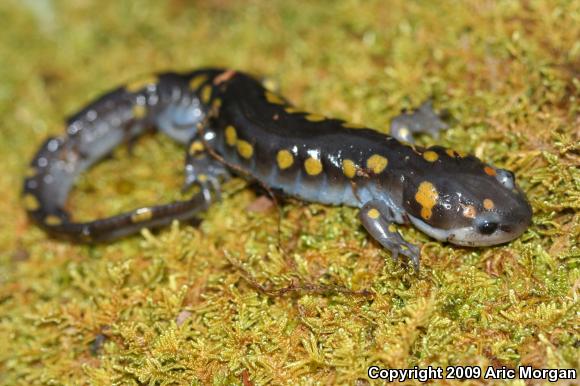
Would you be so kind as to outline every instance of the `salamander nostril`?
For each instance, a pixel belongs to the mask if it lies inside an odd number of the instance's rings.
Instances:
[[[478,231],[482,234],[489,235],[493,233],[497,230],[498,226],[498,223],[485,221],[479,225],[478,226]]]

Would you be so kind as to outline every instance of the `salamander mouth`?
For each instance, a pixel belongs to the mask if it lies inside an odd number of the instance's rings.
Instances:
[[[528,226],[517,227],[510,225],[501,225],[492,234],[484,235],[477,231],[475,227],[471,226],[458,228],[446,229],[436,228],[409,214],[409,218],[416,227],[426,234],[440,241],[447,241],[453,244],[458,245],[472,247],[489,246],[506,243],[518,237]]]

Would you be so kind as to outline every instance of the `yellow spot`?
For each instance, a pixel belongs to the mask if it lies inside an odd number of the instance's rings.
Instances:
[[[483,200],[483,205],[486,210],[490,210],[494,208],[494,203],[491,199],[487,199],[487,198]]]
[[[280,96],[270,91],[266,91],[265,96],[268,102],[273,103],[271,104],[283,105],[286,103]]]
[[[290,114],[299,113],[303,113],[302,111],[294,107],[286,107],[284,110],[288,113]]]
[[[237,133],[234,127],[230,125],[226,127],[225,131],[225,135],[226,143],[231,146],[235,145],[237,141]]]
[[[429,150],[430,151],[426,151],[423,155],[424,159],[428,161],[429,162],[435,162],[438,158],[439,157],[437,153],[433,151]]]
[[[438,193],[436,189],[432,183],[425,181],[420,184],[417,192],[415,196],[415,200],[421,205],[421,217],[426,220],[431,218],[432,214],[432,208],[436,205],[438,198]]]
[[[394,224],[390,224],[388,227],[388,231],[392,233],[398,232],[397,231],[396,226]]]
[[[211,85],[207,85],[203,87],[201,91],[201,99],[203,103],[207,104],[210,100],[212,92],[212,87]]]
[[[196,90],[208,79],[207,75],[200,74],[191,79],[190,83],[189,84],[190,89],[195,91]]]
[[[458,152],[457,154],[454,150],[450,149],[446,149],[446,152],[449,157],[454,158],[458,156]]]
[[[304,166],[306,171],[309,175],[313,176],[317,175],[321,173],[323,168],[320,160],[313,158],[309,158],[304,162]]]
[[[345,128],[361,129],[366,127],[365,125],[361,124],[346,122],[342,123],[342,125]]]
[[[379,218],[380,214],[380,213],[377,209],[373,208],[367,212],[368,217],[372,218],[370,219],[375,219]]]
[[[387,167],[388,163],[388,159],[380,155],[376,154],[375,154],[368,158],[368,159],[366,163],[368,169],[372,171],[376,174],[380,173]]]
[[[237,143],[237,149],[239,154],[244,158],[248,159],[252,157],[254,151],[253,147],[249,142],[242,140],[238,140]]]
[[[216,98],[212,103],[212,110],[214,114],[216,114],[218,113],[220,109],[222,104],[222,100],[220,98]]]
[[[27,178],[31,178],[35,176],[37,173],[37,171],[35,167],[32,167],[28,168],[25,174],[25,175]]]
[[[291,152],[287,150],[280,150],[277,154],[277,161],[279,168],[283,170],[288,168],[291,167],[294,161],[293,156]]]
[[[199,174],[197,177],[197,181],[201,182],[202,183],[206,182],[208,179],[207,175],[203,174]]]
[[[496,170],[489,166],[485,166],[487,167],[484,167],[484,172],[490,176],[496,176],[497,172],[496,174]]]
[[[309,114],[305,116],[305,119],[311,122],[318,122],[322,121],[326,119],[327,118],[323,116],[318,114]]]
[[[133,106],[132,111],[133,117],[137,119],[140,119],[146,116],[147,111],[145,106],[136,104],[136,105]]]
[[[23,198],[25,209],[29,211],[33,211],[37,210],[40,206],[40,204],[36,196],[32,194],[28,193],[26,194],[25,194]]]
[[[53,226],[61,225],[62,224],[62,220],[58,216],[52,215],[48,215],[48,216],[44,218],[44,220],[45,224]]]
[[[355,164],[352,160],[348,159],[346,159],[342,161],[342,167],[344,175],[349,178],[353,178],[356,174],[356,169],[357,169]]]
[[[136,210],[135,210],[133,214],[131,216],[131,221],[134,223],[142,222],[150,220],[153,216],[153,211],[149,208],[140,208]]]
[[[193,141],[190,146],[189,152],[192,156],[193,155],[204,150],[205,148],[203,142],[199,141]]]
[[[142,78],[132,82],[126,85],[125,89],[128,91],[133,93],[138,91],[149,85],[155,84],[159,80],[157,76],[151,76],[143,78]]]
[[[467,156],[467,153],[466,153],[462,151],[458,151],[456,152],[459,157],[463,158]]]
[[[467,205],[463,206],[463,216],[467,218],[471,218],[472,219],[476,217],[477,212],[475,207],[471,205]]]

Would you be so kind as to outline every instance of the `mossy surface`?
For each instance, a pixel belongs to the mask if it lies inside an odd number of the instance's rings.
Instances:
[[[0,347],[0,384],[366,384],[366,368],[371,365],[400,368],[455,365],[505,366],[532,365],[539,368],[579,368],[578,301],[580,282],[580,124],[578,96],[580,92],[580,4],[576,1],[336,1],[101,1],[3,0],[0,4],[0,158]],[[207,211],[199,228],[180,223],[155,234],[148,232],[110,245],[84,246],[54,241],[27,220],[18,194],[30,158],[46,136],[63,133],[63,118],[104,91],[140,75],[163,70],[182,70],[215,64],[265,75],[277,82],[283,94],[303,108],[384,129],[392,116],[429,98],[453,116],[452,126],[437,142],[470,153],[515,172],[534,209],[533,224],[521,238],[505,246],[469,250],[435,242],[410,227],[399,227],[406,239],[422,245],[422,270],[418,276],[396,263],[361,229],[353,209],[285,201],[282,215],[255,204],[259,195],[240,179],[226,184],[224,199]],[[80,179],[68,205],[78,219],[88,219],[179,197],[183,150],[165,138],[146,137],[131,156],[123,149]],[[436,143],[434,139],[423,137],[422,144]]]

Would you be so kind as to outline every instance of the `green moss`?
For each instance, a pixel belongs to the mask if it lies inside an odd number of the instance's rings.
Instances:
[[[400,367],[459,364],[578,368],[578,294],[580,243],[580,156],[578,123],[580,10],[576,1],[429,2],[385,1],[292,2],[208,1],[193,5],[184,1],[7,1],[0,2],[2,29],[0,36],[0,155],[2,159],[0,217],[0,383],[9,384],[178,384],[243,384],[245,378],[256,384],[350,384],[366,379],[367,366]],[[422,244],[423,271],[417,276],[395,262],[361,230],[354,210],[287,201],[280,219],[276,210],[255,213],[246,209],[257,197],[240,179],[226,184],[224,199],[207,212],[200,227],[178,224],[157,234],[147,233],[109,245],[81,246],[54,241],[28,222],[17,196],[28,161],[45,136],[62,133],[63,118],[105,90],[139,75],[161,70],[194,68],[205,65],[227,66],[269,76],[289,98],[305,108],[385,130],[389,118],[431,96],[437,105],[449,110],[454,122],[437,142],[475,155],[515,171],[534,208],[534,223],[522,237],[506,246],[481,249],[458,248],[434,242],[412,228],[399,227],[407,239]],[[69,206],[78,218],[88,219],[151,203],[179,198],[183,151],[165,138],[144,137],[131,156],[124,149],[80,179]]]

